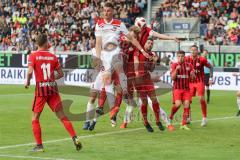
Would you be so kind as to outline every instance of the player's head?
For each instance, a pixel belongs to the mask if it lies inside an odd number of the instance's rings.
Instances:
[[[137,26],[141,29],[147,26],[146,23],[146,21],[144,17],[137,17],[135,20],[135,26]]]
[[[178,62],[183,63],[184,62],[185,52],[182,50],[181,50],[177,52],[177,56]]]
[[[140,32],[140,28],[134,25],[130,27],[129,32],[130,30],[130,35],[136,39],[137,39]]]
[[[114,5],[112,3],[108,2],[104,5],[103,12],[104,19],[109,20],[111,20],[113,18],[114,10]]]
[[[42,33],[38,34],[38,35],[36,39],[36,44],[37,44],[39,48],[43,48],[48,49],[48,44],[47,35]]]
[[[148,52],[150,52],[152,50],[153,46],[153,42],[154,42],[153,38],[148,38],[144,46],[144,49]]]
[[[204,49],[202,55],[203,57],[207,58],[208,52],[208,50]]]
[[[198,54],[198,46],[197,45],[193,45],[190,47],[190,51],[192,55],[193,56],[197,56]]]

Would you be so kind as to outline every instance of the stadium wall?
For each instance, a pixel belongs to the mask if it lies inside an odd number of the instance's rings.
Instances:
[[[82,86],[89,87],[91,83],[95,80],[95,78],[98,73],[92,68],[91,63],[91,55],[88,51],[87,53],[80,53],[68,54],[58,53],[59,60],[62,65],[65,76],[62,80],[58,81],[60,85],[65,85]],[[0,84],[24,84],[26,78],[27,68],[27,60],[28,56],[27,54],[7,53],[9,54],[0,54]],[[219,68],[214,72],[214,76],[213,80],[214,84],[211,88],[214,90],[238,90],[238,86],[240,82],[240,76],[232,76],[233,72],[227,72],[223,68]],[[162,77],[162,82],[170,84],[172,83],[167,66],[165,70],[157,67],[153,73],[153,75],[158,75],[163,72],[167,71]],[[171,56],[174,57],[175,52],[170,52]],[[34,79],[32,79],[32,84],[34,84]],[[163,52],[157,52],[160,54]],[[231,54],[234,55],[234,53]],[[155,84],[158,85],[160,84]]]

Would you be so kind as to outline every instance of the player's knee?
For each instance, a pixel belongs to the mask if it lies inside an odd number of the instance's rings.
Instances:
[[[103,77],[103,81],[105,85],[107,85],[111,84],[111,73],[107,71],[105,73],[104,71]]]
[[[32,121],[37,120],[39,120],[40,116],[40,113],[37,113],[33,112],[32,117]]]

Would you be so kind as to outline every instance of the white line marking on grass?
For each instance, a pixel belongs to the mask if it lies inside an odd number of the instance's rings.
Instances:
[[[93,137],[97,137],[109,135],[122,133],[126,133],[133,132],[139,130],[146,129],[144,128],[137,128],[133,129],[130,129],[117,131],[107,132],[103,133],[95,134],[80,136],[81,139],[84,139]],[[5,149],[11,148],[15,148],[25,146],[31,146],[36,144],[34,143],[27,143],[25,144],[19,144],[15,145],[5,146],[0,147],[0,150]],[[231,117],[226,117],[212,118],[207,120],[209,121],[213,121],[229,119],[236,119],[240,117],[233,116]],[[63,138],[65,139],[51,140],[43,142],[43,144],[46,144],[59,142],[69,140],[72,138]],[[191,121],[191,123],[194,123],[201,122],[201,120],[194,120],[196,121]],[[176,124],[178,124],[177,122]]]
[[[0,157],[10,158],[14,158],[29,159],[33,159],[48,160],[74,160],[72,159],[55,158],[43,157],[41,157],[26,156],[11,155],[0,154]]]

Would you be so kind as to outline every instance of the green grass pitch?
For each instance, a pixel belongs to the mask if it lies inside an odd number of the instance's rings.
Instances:
[[[137,118],[126,130],[119,129],[120,121],[118,121],[118,125],[115,129],[110,126],[109,115],[100,118],[95,130],[91,132],[82,130],[83,122],[73,122],[75,128],[78,134],[82,137],[83,148],[80,152],[76,151],[70,139],[64,139],[69,137],[62,125],[46,105],[40,120],[42,129],[43,140],[48,142],[54,140],[60,140],[50,143],[44,145],[45,149],[45,153],[35,153],[29,152],[34,145],[29,144],[34,142],[31,127],[31,105],[33,97],[34,85],[29,90],[25,90],[23,86],[17,85],[0,85],[0,159],[4,160],[11,159],[68,159],[95,160],[134,160],[138,159],[175,160],[240,160],[240,118],[234,117],[237,110],[235,92],[227,91],[211,91],[211,101],[208,107],[208,126],[204,128],[200,127],[200,122],[196,120],[201,120],[201,112],[198,100],[195,98],[192,105],[192,118],[194,122],[190,125],[191,131],[178,130],[180,121],[175,125],[177,131],[173,132],[166,131],[160,132],[156,127],[154,133],[148,133],[144,127],[141,118]],[[70,98],[74,100],[72,112],[79,113],[85,111],[88,97],[62,95],[62,99]],[[169,115],[171,104],[171,97],[169,93],[159,97],[160,103]],[[122,105],[121,114],[123,114],[126,105]],[[13,146],[19,144],[28,144],[23,146]],[[180,116],[183,110],[179,110],[178,115]],[[156,126],[153,118],[152,126]],[[134,113],[138,113],[137,108]],[[7,149],[6,146],[12,146]]]

